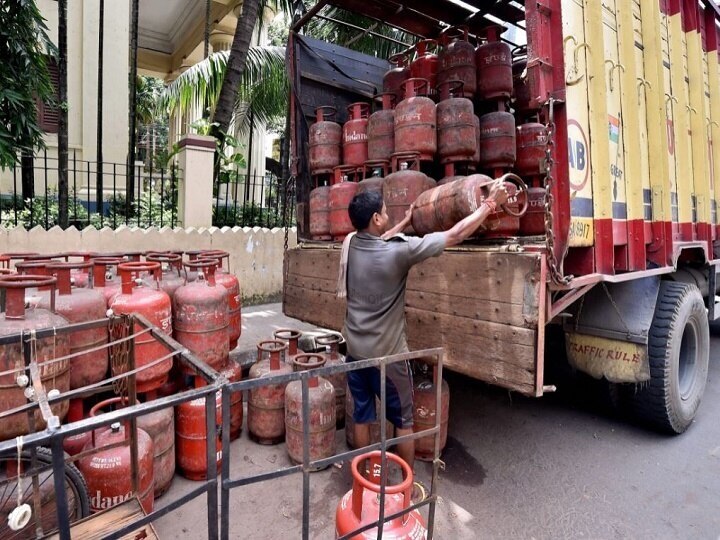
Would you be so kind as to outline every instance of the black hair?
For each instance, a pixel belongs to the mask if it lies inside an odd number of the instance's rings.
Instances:
[[[355,195],[350,203],[348,210],[350,219],[354,227],[359,231],[366,229],[369,225],[373,215],[382,211],[383,201],[382,193],[375,191],[366,191]]]

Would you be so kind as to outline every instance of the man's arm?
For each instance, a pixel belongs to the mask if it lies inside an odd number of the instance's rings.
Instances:
[[[414,202],[406,212],[405,217],[397,224],[392,228],[384,233],[381,237],[384,241],[399,233],[403,230],[410,224],[412,217],[412,213],[414,206]]]
[[[461,243],[475,232],[480,225],[485,221],[490,214],[495,212],[496,207],[507,201],[507,192],[503,183],[497,181],[490,189],[490,193],[477,210],[459,222],[445,233],[445,247],[455,246]]]

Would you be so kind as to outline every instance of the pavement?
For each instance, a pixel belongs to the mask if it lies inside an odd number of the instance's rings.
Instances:
[[[547,381],[558,385],[558,393],[539,399],[525,398],[453,373],[447,374],[451,397],[448,443],[442,456],[446,466],[439,479],[435,539],[515,538],[554,539],[561,538],[720,539],[720,423],[715,420],[720,401],[720,338],[712,337],[708,385],[695,422],[684,435],[671,437],[651,432],[611,412],[603,385],[578,375]],[[264,540],[301,537],[302,511],[302,475],[292,475],[231,491],[230,538]],[[311,474],[310,509],[310,538],[334,538],[335,507],[352,485],[348,465]],[[279,303],[243,309],[243,334],[234,356],[239,359],[254,353],[256,342],[270,338],[273,329],[290,327],[312,332],[315,327],[284,317]],[[260,446],[250,441],[244,428],[241,438],[233,442],[229,452],[232,478],[271,471],[291,465],[284,446]],[[200,497],[155,522],[160,538],[206,538],[206,498]],[[198,485],[177,475],[169,492],[155,502],[160,508]],[[417,476],[429,486],[430,464],[416,463]],[[343,429],[336,434],[339,452],[346,448]]]

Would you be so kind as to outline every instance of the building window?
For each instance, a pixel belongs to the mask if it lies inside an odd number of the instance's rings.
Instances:
[[[42,130],[47,133],[58,133],[59,109],[57,103],[48,103],[38,100],[38,116],[39,124]],[[56,102],[59,102],[59,68],[55,59],[48,57],[47,63],[51,84]]]

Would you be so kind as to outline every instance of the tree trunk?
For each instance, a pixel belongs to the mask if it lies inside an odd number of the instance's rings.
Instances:
[[[104,50],[104,0],[100,0],[99,8],[98,39],[98,73],[97,106],[97,117],[96,156],[97,164],[96,187],[96,210],[100,214],[101,224],[103,219],[103,192],[104,188],[103,167],[103,84],[104,64],[103,60]]]
[[[35,197],[34,182],[34,157],[32,151],[23,151],[21,154],[21,177],[22,199],[23,204],[26,201]]]
[[[253,31],[257,23],[259,7],[259,0],[245,0],[242,6],[242,12],[238,20],[228,60],[227,69],[214,115],[213,120],[217,125],[212,128],[212,134],[222,142],[224,135],[228,131],[235,107],[237,92],[245,67]]]
[[[58,0],[58,10],[59,80],[59,96],[58,145],[58,184],[59,212],[58,219],[60,227],[64,229],[69,226],[68,205],[68,126],[67,101],[67,0]]]

